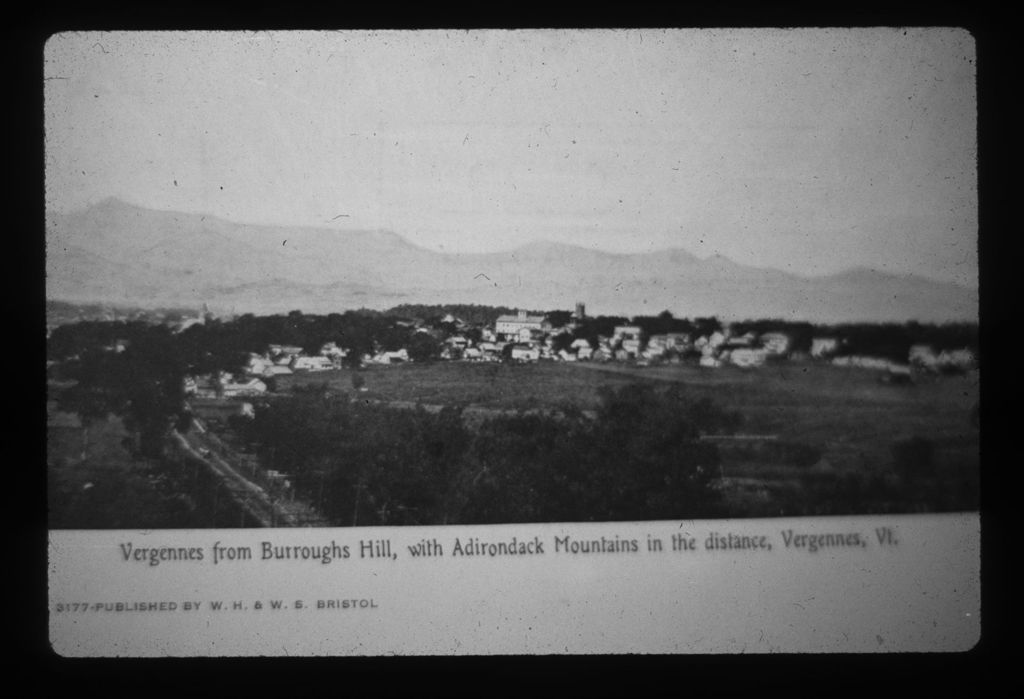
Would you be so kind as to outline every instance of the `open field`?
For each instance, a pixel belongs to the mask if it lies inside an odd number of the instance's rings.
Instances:
[[[365,381],[366,397],[374,399],[441,405],[470,405],[488,408],[510,410],[558,406],[570,401],[585,409],[596,407],[598,403],[598,388],[603,385],[624,385],[633,381],[634,377],[600,374],[553,363],[517,364],[447,362],[398,364],[389,366],[368,366],[357,371],[342,370],[277,377],[278,391],[286,391],[295,386],[327,384],[332,390],[352,392],[352,376],[358,373]]]
[[[452,363],[408,364],[277,377],[279,391],[284,392],[295,386],[327,384],[333,391],[352,392],[352,375],[357,373],[365,379],[366,397],[383,400],[445,405],[468,405],[507,410],[556,407],[572,402],[584,410],[597,407],[600,386],[620,386],[637,381],[682,383],[695,399],[707,397],[723,408],[739,411],[744,417],[743,431],[823,446],[827,444],[839,451],[851,445],[876,453],[879,446],[886,452],[891,441],[916,435],[944,440],[977,434],[970,422],[970,412],[980,396],[978,372],[962,376],[920,376],[910,386],[881,383],[879,371],[814,363],[790,363],[750,370],[728,367],[705,369],[683,365],[641,368],[618,365],[543,363],[518,365]]]
[[[955,508],[976,503],[980,454],[977,428],[970,419],[979,398],[978,372],[957,376],[916,375],[912,384],[884,383],[883,372],[811,362],[790,362],[749,370],[730,367],[711,369],[680,365],[641,368],[618,364],[475,364],[453,362],[368,367],[358,371],[344,370],[278,378],[278,392],[297,386],[326,384],[333,390],[351,393],[353,373],[364,377],[367,398],[437,405],[461,405],[503,410],[555,408],[570,402],[585,410],[598,407],[600,387],[642,382],[682,384],[694,399],[709,398],[721,407],[742,414],[741,432],[767,439],[721,441],[723,489],[733,511],[749,516],[813,513],[815,500],[828,499],[837,488],[867,488],[871,482],[921,494],[921,509]],[[910,483],[898,467],[894,446],[916,439],[929,443],[928,477]],[[905,501],[892,509],[907,509]]]

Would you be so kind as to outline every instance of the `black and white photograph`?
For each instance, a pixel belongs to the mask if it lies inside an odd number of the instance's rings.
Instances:
[[[642,539],[613,533],[548,541],[524,535],[494,545],[474,534],[494,525],[703,522],[697,540],[664,540],[672,551],[896,546],[897,535],[883,526],[815,538],[788,524],[770,540],[743,533],[747,527],[835,518],[976,515],[979,510],[980,402],[976,58],[974,37],[963,28],[877,28],[290,31],[100,31],[56,33],[44,45],[48,528],[51,532],[225,530],[431,531],[413,548],[382,539],[351,544],[353,557],[491,554],[624,554],[660,550]],[[203,561],[299,555],[296,547],[256,544],[247,552],[217,543]],[[182,550],[139,549],[137,543],[119,543],[116,557],[173,564]],[[478,526],[472,537],[434,537]],[[322,561],[350,549],[332,542]],[[735,534],[716,524],[740,521]]]
[[[465,524],[931,512],[978,508],[977,230],[972,41],[964,31],[830,30],[259,33],[102,33],[55,35],[46,47],[48,465],[51,528],[147,528]]]

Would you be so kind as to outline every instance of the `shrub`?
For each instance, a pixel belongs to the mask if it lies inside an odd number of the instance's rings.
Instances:
[[[891,448],[897,473],[907,480],[914,480],[934,476],[935,472],[934,453],[934,446],[930,440],[915,435],[913,437],[895,442]]]

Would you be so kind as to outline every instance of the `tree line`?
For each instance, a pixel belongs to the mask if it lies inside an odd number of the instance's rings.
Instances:
[[[222,370],[237,372],[246,365],[250,352],[263,353],[269,344],[293,344],[315,354],[325,342],[336,342],[350,351],[346,361],[357,364],[361,356],[379,350],[407,349],[413,361],[428,361],[439,356],[444,337],[456,330],[439,319],[425,332],[418,332],[412,323],[393,315],[356,311],[313,316],[296,311],[284,315],[266,316],[244,315],[229,321],[212,319],[175,334],[169,327],[138,321],[87,321],[55,327],[47,344],[48,359],[58,363],[50,372],[56,377],[76,382],[59,396],[64,408],[80,414],[87,423],[111,412],[124,415],[139,435],[140,450],[155,454],[169,424],[178,418],[183,405],[182,382],[184,375]],[[928,343],[939,349],[978,348],[978,324],[852,324],[821,326],[780,321],[753,321],[734,327],[757,331],[780,330],[794,333],[808,342],[812,334],[828,335],[842,339],[841,354],[876,354],[905,362],[911,344]],[[676,319],[667,311],[657,316],[628,318],[609,316],[585,318],[572,333],[559,336],[564,346],[581,337],[595,343],[598,336],[610,336],[616,325],[634,323],[649,333],[672,332],[709,333],[722,328],[716,318]],[[114,351],[111,346],[121,341],[123,351]],[[467,331],[479,340],[479,328]]]
[[[410,525],[680,518],[721,516],[721,502],[712,482],[720,475],[718,448],[698,438],[704,433],[733,431],[741,422],[738,414],[720,409],[708,400],[691,400],[680,385],[662,391],[644,383],[603,390],[596,417],[586,416],[573,406],[546,412],[522,412],[493,416],[474,429],[467,427],[457,406],[434,412],[369,404],[318,388],[306,389],[259,406],[254,420],[235,422],[242,438],[256,444],[262,464],[288,474],[302,494],[338,525]]]

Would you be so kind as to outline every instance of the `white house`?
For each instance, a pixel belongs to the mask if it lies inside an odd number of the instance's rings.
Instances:
[[[667,348],[677,350],[683,350],[688,348],[692,343],[691,334],[678,332],[679,333],[670,333],[666,334]]]
[[[712,348],[716,348],[725,343],[727,338],[721,331],[714,331],[711,335],[706,338],[705,344]]]
[[[240,383],[231,381],[221,383],[221,396],[226,397],[253,396],[261,395],[266,392],[267,386],[264,382],[257,378],[252,378],[247,381]]]
[[[761,335],[760,340],[762,346],[769,355],[774,356],[779,356],[785,354],[789,349],[791,342],[790,336],[782,332],[769,332]]]
[[[923,344],[916,344],[909,347],[908,360],[911,365],[921,368],[933,369],[937,367],[938,361],[938,356],[931,345]]]
[[[538,361],[540,356],[539,350],[535,348],[521,345],[516,345],[512,347],[511,354],[511,358],[516,361],[527,362]]]
[[[669,338],[667,334],[653,334],[648,339],[648,350],[659,350],[663,351],[669,348]]]
[[[343,359],[347,354],[347,349],[339,348],[335,342],[327,342],[320,349],[320,355],[334,359]]]
[[[248,363],[246,367],[246,372],[253,375],[263,375],[269,367],[273,366],[273,362],[267,357],[253,353],[250,353]]]
[[[760,349],[744,347],[739,347],[731,351],[729,355],[729,361],[733,364],[740,367],[752,367],[763,366],[768,355],[767,349]]]
[[[381,351],[372,358],[373,363],[386,364],[408,362],[409,358],[407,350],[403,348],[396,351]]]
[[[837,338],[831,337],[818,337],[812,339],[810,352],[812,357],[817,358],[824,358],[832,355],[839,349],[839,342]]]
[[[734,336],[730,335],[728,339],[728,343],[736,347],[748,347],[752,345],[756,339],[756,335],[752,332],[749,332]]]
[[[495,362],[501,361],[502,357],[502,350],[504,345],[491,342],[482,342],[477,345],[477,348],[482,352],[482,358],[484,361]]]
[[[308,356],[303,355],[299,356],[295,356],[291,364],[292,371],[308,371],[313,372],[326,371],[334,368],[334,362],[330,357],[324,356]]]

